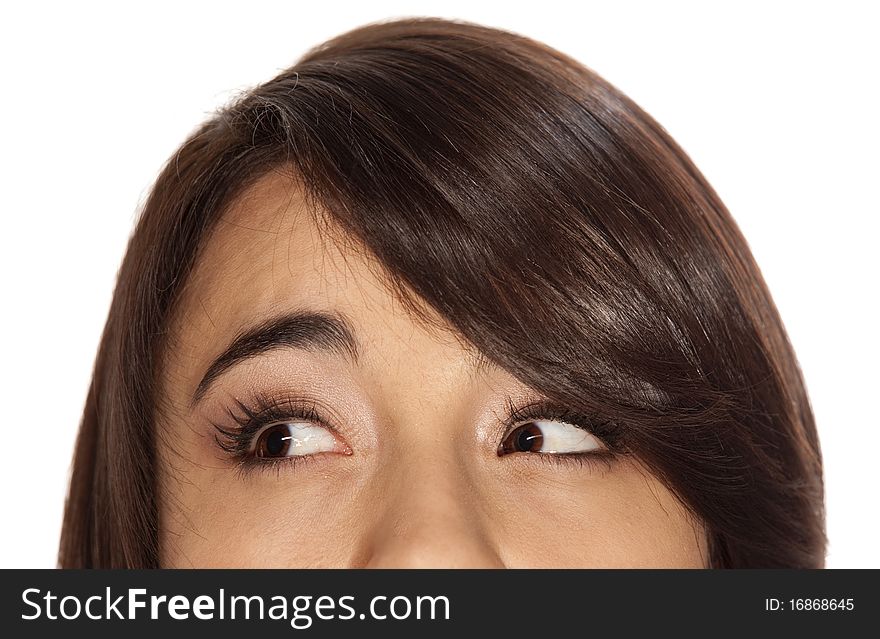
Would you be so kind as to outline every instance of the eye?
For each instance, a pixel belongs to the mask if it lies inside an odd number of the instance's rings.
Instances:
[[[574,425],[559,421],[539,420],[532,420],[514,428],[501,443],[498,450],[499,456],[520,452],[568,454],[584,453],[607,450],[606,446],[596,437],[584,429]]]
[[[287,423],[277,423],[266,427],[256,436],[253,452],[254,456],[262,458],[276,458],[311,455],[324,452],[336,452],[344,454],[350,454],[350,449],[325,427],[316,424],[305,422],[289,422]]]

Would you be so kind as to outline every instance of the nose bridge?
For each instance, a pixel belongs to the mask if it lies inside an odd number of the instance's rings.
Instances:
[[[393,381],[375,375],[373,396],[383,398],[381,404],[385,439],[380,449],[373,497],[378,507],[371,518],[371,527],[364,540],[358,562],[370,567],[503,567],[492,542],[485,517],[481,517],[482,497],[477,485],[479,448],[471,422],[475,414],[473,403],[472,359],[456,341],[406,326],[401,329],[407,348],[400,349],[400,336],[396,332],[383,352],[382,370],[395,370]]]
[[[435,568],[504,567],[493,545],[480,515],[479,494],[462,465],[467,462],[448,451],[438,454],[430,460],[421,455],[413,456],[409,463],[399,463],[381,500],[381,510],[369,536],[366,566],[379,568],[410,567]]]

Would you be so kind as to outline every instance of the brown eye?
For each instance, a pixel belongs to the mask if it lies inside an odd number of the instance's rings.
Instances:
[[[516,428],[504,439],[499,450],[499,454],[503,455],[518,452],[537,452],[541,450],[544,437],[542,431],[536,422],[529,422]]]
[[[516,427],[505,437],[498,449],[499,456],[515,453],[527,452],[536,453],[560,453],[564,454],[583,453],[608,449],[600,440],[585,429],[565,422],[548,420],[532,420]]]
[[[284,457],[289,449],[292,437],[288,424],[278,424],[265,429],[257,440],[255,454],[258,457]]]

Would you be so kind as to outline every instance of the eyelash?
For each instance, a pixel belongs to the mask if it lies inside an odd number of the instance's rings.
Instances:
[[[285,465],[296,465],[308,463],[318,455],[293,456],[277,458],[261,458],[251,454],[250,450],[258,433],[265,427],[277,423],[298,420],[315,423],[334,432],[338,430],[322,416],[315,401],[291,396],[285,396],[274,398],[257,393],[249,406],[238,399],[233,399],[235,407],[226,410],[233,426],[225,427],[218,424],[212,424],[216,431],[214,438],[220,448],[236,460],[239,472],[244,473],[256,469],[280,472]]]
[[[260,458],[250,452],[255,438],[264,427],[281,422],[299,420],[315,423],[334,432],[338,430],[325,418],[314,401],[292,396],[270,397],[257,392],[249,405],[237,399],[233,400],[235,406],[226,410],[232,425],[227,427],[214,423],[216,442],[220,449],[235,459],[238,470],[242,473],[255,469],[280,472],[285,465],[307,463],[320,454],[274,458]],[[506,418],[502,420],[496,438],[499,444],[518,426],[525,422],[538,420],[561,421],[583,429],[596,437],[605,445],[607,449],[578,453],[529,453],[520,456],[543,463],[574,465],[579,468],[601,465],[609,469],[617,458],[627,452],[619,432],[608,422],[545,399],[518,406],[508,397],[506,403]]]

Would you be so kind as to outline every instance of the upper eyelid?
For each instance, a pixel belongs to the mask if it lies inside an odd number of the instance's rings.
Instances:
[[[316,422],[332,431],[338,431],[337,427],[325,416],[326,410],[322,409],[317,401],[294,396],[286,396],[274,398],[259,397],[254,402],[256,407],[251,407],[237,399],[235,400],[239,408],[247,417],[248,421],[243,423],[239,418],[235,420],[240,424],[259,422],[259,427],[264,428],[279,423],[296,419],[303,419]]]
[[[555,421],[569,423],[574,426],[590,430],[588,425],[583,422],[598,423],[598,419],[558,403],[545,397],[517,406],[509,396],[506,400],[506,416],[501,419],[504,425],[510,428],[532,421]]]

